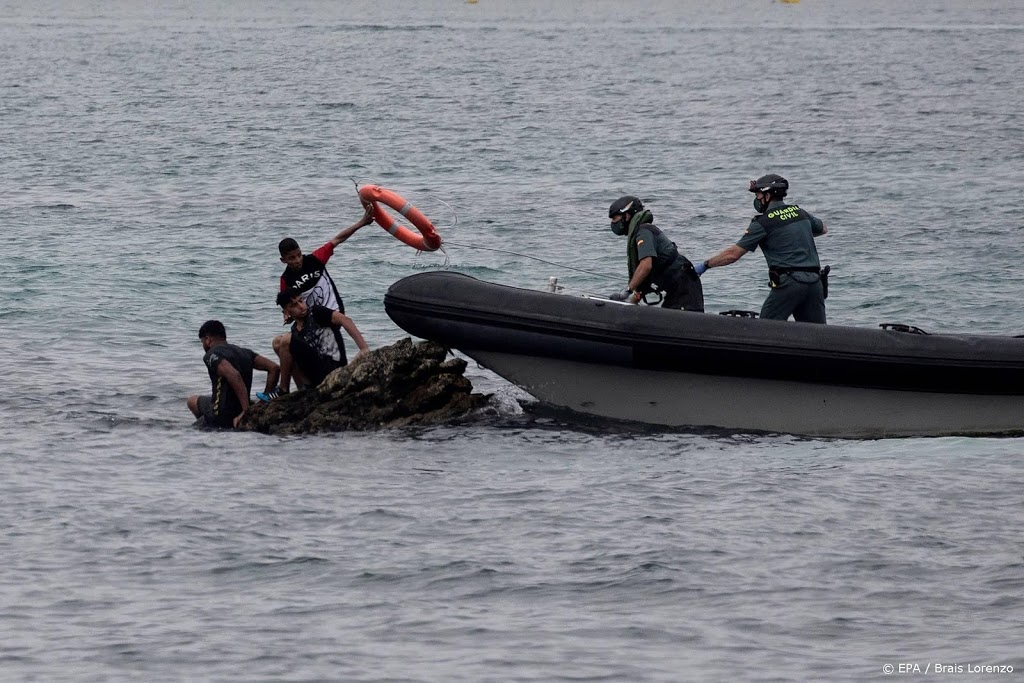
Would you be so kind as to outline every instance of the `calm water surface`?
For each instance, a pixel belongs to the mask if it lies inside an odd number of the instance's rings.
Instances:
[[[491,413],[436,429],[294,438],[194,431],[183,398],[209,387],[195,330],[209,317],[224,320],[231,339],[267,355],[278,326],[276,243],[290,235],[309,251],[360,216],[353,180],[395,187],[434,217],[447,241],[448,267],[495,282],[540,288],[554,275],[571,292],[611,292],[624,284],[623,244],[607,231],[606,206],[621,193],[639,194],[687,256],[704,259],[737,239],[751,216],[747,180],[773,170],[791,179],[792,198],[831,226],[818,249],[833,269],[829,321],[859,326],[898,321],[936,331],[1024,334],[1022,248],[1024,6],[1012,0],[729,2],[492,1],[350,2],[78,3],[56,0],[0,6],[0,254],[9,267],[0,284],[0,500],[0,677],[11,680],[853,680],[883,677],[886,664],[998,664],[1024,670],[1020,632],[1024,578],[1024,440],[966,438],[855,441],[701,432],[640,432],[520,407],[526,396],[483,369],[469,369],[476,386],[495,395]],[[402,276],[445,265],[445,254],[418,254],[370,226],[341,248],[330,264],[351,313],[373,347],[403,336],[382,311],[383,292]],[[704,278],[708,309],[758,309],[765,294],[763,258],[755,254]]]

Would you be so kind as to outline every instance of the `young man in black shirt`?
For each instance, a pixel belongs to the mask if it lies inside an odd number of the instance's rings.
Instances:
[[[289,289],[278,294],[277,303],[293,322],[291,330],[274,348],[281,361],[280,393],[288,393],[293,375],[300,389],[318,386],[331,371],[348,363],[340,332],[343,328],[359,349],[356,358],[370,349],[351,318],[340,312],[321,305],[308,306],[299,290]]]
[[[207,367],[212,386],[212,394],[208,396],[191,395],[187,400],[187,405],[195,417],[208,428],[236,428],[248,408],[254,368],[267,372],[266,390],[268,391],[277,385],[280,369],[276,363],[248,349],[227,343],[225,326],[217,320],[209,320],[202,325],[199,331],[199,337],[206,353],[203,360]]]

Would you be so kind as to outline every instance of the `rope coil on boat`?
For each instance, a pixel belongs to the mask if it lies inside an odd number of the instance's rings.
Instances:
[[[905,333],[923,335],[928,335],[929,333],[918,327],[899,323],[882,323],[878,326],[884,330]]]

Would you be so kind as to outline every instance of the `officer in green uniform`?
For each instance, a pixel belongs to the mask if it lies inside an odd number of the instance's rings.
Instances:
[[[627,260],[629,279],[628,287],[610,296],[613,300],[637,303],[648,293],[656,291],[664,297],[662,303],[663,308],[703,312],[704,308],[702,285],[692,263],[679,252],[676,246],[653,222],[653,215],[651,211],[644,209],[642,202],[635,196],[624,196],[614,202],[609,209],[609,216],[613,233],[619,236],[627,235]]]
[[[759,245],[768,265],[771,290],[761,309],[760,318],[786,321],[791,314],[797,321],[826,324],[825,298],[827,294],[827,269],[821,269],[814,238],[827,232],[824,222],[797,206],[785,204],[782,200],[788,192],[789,182],[778,174],[768,174],[750,183],[749,191],[755,194],[754,207],[757,212],[740,241],[694,267],[699,276],[708,269],[733,263]]]

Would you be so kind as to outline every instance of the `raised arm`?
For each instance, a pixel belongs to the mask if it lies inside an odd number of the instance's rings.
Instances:
[[[364,215],[352,225],[336,234],[330,241],[336,247],[351,237],[354,233],[363,227],[370,224],[373,221],[374,211],[372,203],[364,203]]]

